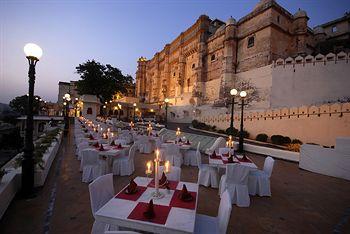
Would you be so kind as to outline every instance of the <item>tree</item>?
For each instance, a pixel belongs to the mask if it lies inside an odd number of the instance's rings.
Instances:
[[[10,101],[9,106],[15,111],[23,115],[26,115],[27,113],[28,100],[28,96],[26,95],[21,95],[23,96],[18,96],[14,98],[14,99]],[[41,97],[39,96],[34,96],[33,105],[33,115],[38,114],[41,107]]]
[[[127,92],[127,86],[132,84],[132,77],[129,75],[124,76],[120,70],[110,65],[111,64],[104,65],[94,60],[88,61],[76,67],[77,73],[81,76],[81,80],[77,81],[77,90],[80,95],[87,94],[96,95],[100,100],[102,102],[110,100],[116,92],[120,92],[124,94]]]

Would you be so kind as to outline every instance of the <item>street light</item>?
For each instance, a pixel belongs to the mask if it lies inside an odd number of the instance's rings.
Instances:
[[[244,101],[247,95],[247,92],[246,91],[242,91],[240,92],[241,102],[241,117],[240,128],[239,141],[239,145],[238,152],[244,153],[243,152],[243,143],[244,139],[243,132],[243,116],[244,104],[245,106]]]
[[[165,118],[165,128],[167,128],[167,117],[168,107],[169,99],[167,98],[166,97],[164,101],[165,103],[165,109],[166,113]]]
[[[135,111],[136,113],[136,108],[137,104],[135,103],[133,103],[133,107],[134,111],[133,116],[134,122],[136,122],[136,118],[135,113],[136,115]]]
[[[33,153],[34,149],[33,138],[33,102],[35,78],[35,68],[36,64],[42,56],[42,50],[37,44],[29,43],[24,46],[24,52],[28,61],[29,67],[28,75],[29,79],[28,105],[25,134],[25,140],[24,153],[22,163],[22,192],[25,197],[33,196],[34,178],[34,166]]]
[[[231,112],[231,116],[230,129],[233,134],[234,125],[233,125],[234,109],[235,99],[234,101],[235,96],[239,93],[238,92],[237,90],[233,88],[233,89],[230,90],[230,93],[232,97],[232,103]]]

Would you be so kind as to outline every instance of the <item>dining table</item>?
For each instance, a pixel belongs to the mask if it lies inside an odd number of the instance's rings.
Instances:
[[[155,191],[153,178],[145,177],[137,177],[133,179],[137,186],[137,192],[133,194],[126,194],[128,185],[126,186],[111,199],[95,213],[95,220],[101,222],[119,227],[123,227],[135,230],[140,230],[153,233],[165,233],[169,234],[190,233],[194,233],[198,196],[198,184],[194,183],[178,181],[168,181],[167,188],[160,187],[159,191],[164,195],[160,198],[152,198]],[[188,191],[192,196],[193,200],[187,201],[181,200],[179,196],[184,185],[186,185]],[[154,217],[150,218],[144,215],[145,212],[151,199],[153,199],[154,209]]]
[[[226,164],[235,163],[237,163],[248,167],[252,170],[257,170],[258,168],[251,158],[248,157],[244,158],[243,155],[237,154],[233,157],[233,162],[229,162],[228,159],[229,155],[227,154],[216,154],[214,155],[210,155],[209,158],[209,165],[215,167],[222,168],[226,168]]]

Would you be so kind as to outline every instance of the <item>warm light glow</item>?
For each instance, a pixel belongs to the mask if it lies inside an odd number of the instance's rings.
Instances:
[[[106,108],[105,104],[103,107],[104,108]]]
[[[122,105],[120,104],[118,104],[119,109],[123,108],[122,107]]]
[[[108,128],[107,131],[110,132],[110,128]]]
[[[112,103],[112,100],[108,101],[111,103]]]
[[[164,165],[165,169],[165,173],[169,173],[170,171],[170,162],[168,161],[166,161]]]
[[[153,162],[149,161],[146,163],[147,171],[146,169],[146,174],[151,174],[152,172],[151,167],[152,163]]]
[[[78,99],[76,96],[75,100],[77,101]]]
[[[154,112],[154,109],[150,109],[150,112]]]
[[[247,96],[247,92],[245,91],[241,91],[240,93],[240,97],[244,98],[245,97]]]
[[[167,99],[166,97],[164,101],[166,102],[164,103],[166,103],[170,102],[169,101],[168,97]]]
[[[237,95],[238,91],[235,89],[231,89],[230,92],[231,95],[233,96]]]
[[[39,60],[42,56],[43,52],[41,48],[37,45],[33,43],[29,43],[24,46],[24,51],[25,55],[30,57],[34,57]]]
[[[133,105],[135,108],[137,104],[135,103],[133,103]]]
[[[107,104],[107,102],[104,103]]]
[[[137,109],[136,107],[135,111],[139,111],[138,107]]]
[[[158,148],[156,151],[156,159],[158,162],[159,158],[159,154],[160,152]]]
[[[64,102],[63,105],[66,105],[66,102]]]

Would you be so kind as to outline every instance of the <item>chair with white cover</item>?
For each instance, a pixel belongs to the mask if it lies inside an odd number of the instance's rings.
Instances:
[[[137,147],[134,143],[130,148],[128,156],[118,156],[118,157],[113,159],[113,174],[116,175],[124,176],[127,175],[131,175],[134,171],[135,170],[134,165],[134,160],[137,148]]]
[[[248,176],[250,171],[250,167],[244,166],[237,163],[233,164],[226,164],[226,174],[221,177],[219,191],[221,197],[225,190],[229,192],[232,203],[240,207],[249,207],[250,203],[250,199],[248,191]]]
[[[198,151],[200,151],[200,142],[198,142],[197,149],[195,150],[189,150],[185,152],[184,157],[184,165],[189,166],[189,165],[193,166],[197,166],[197,162],[196,153]]]
[[[170,161],[171,165],[173,165],[177,167],[181,167],[181,166],[183,162],[183,157],[180,151],[180,149],[178,145],[174,144],[170,144],[166,146],[164,154],[161,155],[161,157],[163,160]]]
[[[201,159],[201,154],[198,150],[196,153],[197,161],[197,165],[199,170],[198,175],[198,184],[203,185],[207,187],[210,186],[213,188],[218,188],[218,173],[216,168],[214,167],[209,166],[208,164],[202,164]]]
[[[102,160],[99,160],[99,156],[97,151],[93,149],[83,149],[82,152],[81,166],[80,167],[83,173],[82,174],[82,182],[88,183],[92,181],[97,177],[102,175],[104,170],[105,164]]]
[[[206,149],[205,153],[208,155],[214,154],[213,153],[213,152],[219,149],[220,148],[221,148],[225,147],[226,143],[226,140],[222,137],[218,137],[210,148]]]
[[[139,148],[140,153],[147,153],[147,154],[152,152],[153,151],[151,142],[149,140],[147,136],[143,135],[141,137],[140,135],[137,141],[138,145],[138,150]]]
[[[195,228],[194,233],[197,234],[207,234],[205,233],[212,234],[226,234],[229,221],[232,209],[232,206],[230,197],[229,193],[226,191],[222,194],[217,217],[213,217],[205,215],[197,214],[196,213]]]
[[[80,143],[77,145],[76,153],[77,151],[77,156],[78,160],[81,160],[82,156],[82,150],[87,149],[85,148],[89,148],[89,143],[86,141],[84,141]]]
[[[271,157],[267,157],[265,160],[263,170],[258,170],[252,171],[249,173],[248,182],[249,195],[254,195],[258,194],[260,196],[271,196],[270,181],[270,179],[272,172],[274,164],[274,159]]]
[[[170,172],[166,173],[166,176],[168,180],[175,181],[180,181],[181,177],[181,168],[179,167],[174,166],[170,166]],[[159,169],[159,176],[161,177],[162,174],[164,170],[164,166],[160,166]]]
[[[89,185],[90,202],[91,206],[92,213],[94,217],[96,212],[112,198],[115,194],[113,183],[113,175],[111,174],[106,174],[108,175],[104,175],[97,178],[91,183]],[[96,221],[95,220],[91,231],[92,234],[99,234],[109,230],[118,230],[118,226],[111,226],[108,224]]]

